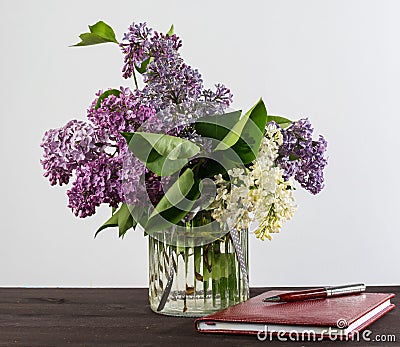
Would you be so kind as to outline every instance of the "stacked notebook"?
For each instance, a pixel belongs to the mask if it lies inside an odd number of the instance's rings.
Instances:
[[[395,307],[390,300],[395,294],[377,293],[364,293],[360,294],[294,302],[263,302],[264,298],[285,293],[282,291],[269,291],[260,295],[211,315],[197,319],[194,324],[197,331],[203,333],[253,334],[282,335],[311,333],[318,337],[333,338],[331,337],[350,338]]]

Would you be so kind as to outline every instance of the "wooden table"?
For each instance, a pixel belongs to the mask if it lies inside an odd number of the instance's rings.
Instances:
[[[309,342],[283,342],[278,340],[261,342],[254,336],[211,335],[199,334],[194,331],[193,318],[183,318],[167,317],[153,313],[148,306],[147,289],[74,289],[50,288],[42,289],[0,288],[0,346],[97,346],[172,346],[176,347],[187,346],[211,347],[216,346],[259,346],[263,345],[274,346],[308,346],[320,344],[324,346],[343,346],[343,342],[322,341],[317,343]],[[367,328],[373,332],[372,338],[377,335],[394,335],[397,342],[346,342],[345,346],[386,346],[395,347],[400,346],[400,309],[396,308]],[[392,302],[399,306],[400,286],[395,287],[369,287],[368,291],[391,292],[398,293]],[[253,288],[251,292],[252,297],[272,288]]]

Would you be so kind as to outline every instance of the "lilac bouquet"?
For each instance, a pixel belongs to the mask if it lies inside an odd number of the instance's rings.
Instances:
[[[174,32],[173,25],[166,34],[151,30],[145,23],[132,24],[120,43],[110,26],[101,21],[89,27],[90,32],[79,35],[82,41],[74,46],[84,46],[110,42],[118,45],[124,56],[122,77],[133,80],[134,88],[124,87],[98,91],[87,111],[87,121],[72,120],[60,128],[46,131],[41,144],[44,154],[41,162],[51,185],[73,183],[68,191],[69,206],[75,215],[82,218],[93,215],[101,204],[108,204],[112,209],[111,217],[98,230],[96,234],[107,227],[118,227],[120,236],[140,225],[146,233],[158,239],[159,233],[168,230],[175,247],[171,255],[187,254],[175,246],[179,239],[182,246],[193,246],[197,281],[203,282],[205,295],[208,275],[201,274],[197,254],[201,254],[202,264],[211,273],[209,249],[195,250],[198,245],[212,244],[214,264],[222,265],[215,255],[221,253],[219,243],[225,236],[238,241],[241,232],[247,230],[251,222],[256,222],[255,236],[263,240],[280,230],[283,222],[291,218],[296,207],[293,195],[296,183],[313,194],[320,192],[324,181],[323,170],[327,163],[325,154],[327,143],[323,136],[313,138],[313,129],[307,117],[296,121],[268,114],[262,98],[247,113],[230,109],[233,95],[228,87],[218,83],[214,89],[205,89],[200,72],[186,63],[179,52],[182,42]],[[191,238],[187,236],[189,222],[192,232],[195,225],[201,227]],[[221,283],[223,276],[218,274],[218,283],[213,290],[224,288]],[[175,268],[171,265],[171,271],[165,275],[169,284]],[[233,295],[236,282],[232,282],[228,292]],[[206,223],[211,225],[206,233],[202,228]],[[236,241],[235,248],[240,259],[239,245]]]

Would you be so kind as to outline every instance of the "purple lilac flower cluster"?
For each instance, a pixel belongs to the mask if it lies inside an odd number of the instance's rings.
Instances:
[[[327,164],[327,160],[325,154],[327,146],[327,142],[324,137],[320,134],[318,141],[312,139],[313,129],[308,119],[301,119],[282,131],[283,139],[283,143],[279,150],[278,162],[280,166],[284,171],[284,178],[294,177],[300,184],[304,188],[314,194],[319,193],[324,186],[324,177],[323,172],[324,168]]]
[[[148,65],[148,71],[144,77],[147,85],[143,91],[153,100],[154,100],[158,109],[162,109],[172,104],[179,104],[187,100],[197,100],[202,90],[202,79],[197,69],[193,69],[184,63],[183,59],[178,57],[163,57],[155,60]]]
[[[143,75],[145,84],[142,92],[152,101],[158,111],[172,104],[180,104],[188,100],[195,101],[205,101],[220,102],[228,107],[232,101],[232,95],[229,89],[221,84],[216,84],[216,91],[206,90],[203,91],[203,82],[200,73],[185,63],[178,51],[182,45],[182,41],[175,35],[166,35],[156,32],[152,35],[152,30],[147,28],[146,23],[132,24],[124,37],[125,42],[120,44],[122,50],[125,55],[123,71],[125,78],[131,77],[136,67],[140,67],[144,61],[149,60],[147,68]]]
[[[229,107],[232,102],[233,98],[233,95],[230,90],[222,84],[217,84],[215,85],[216,89],[217,90],[213,91],[211,89],[203,90],[202,95],[203,100],[206,102],[216,103],[220,103],[226,106],[227,107]]]
[[[142,62],[148,58],[148,53],[150,45],[149,37],[151,33],[151,29],[147,27],[146,23],[141,23],[137,24],[133,23],[129,28],[128,32],[124,34],[123,40],[129,43],[121,43],[120,46],[125,56],[124,58],[123,75],[124,78],[131,78],[134,72],[135,66],[141,66]]]
[[[130,205],[140,205],[143,203],[142,198],[145,197],[146,189],[144,185],[144,175],[146,171],[145,165],[127,149],[127,146],[123,147],[121,146],[122,150],[120,155],[123,162],[123,166],[121,172],[121,185],[123,193],[124,202],[126,202]]]
[[[165,187],[167,183],[165,180],[151,172],[150,170],[146,169],[145,176],[145,182],[146,192],[150,202],[155,206],[156,206],[159,201],[160,201],[164,194],[164,191],[163,187]]]
[[[155,117],[156,112],[154,107],[149,103],[144,103],[139,91],[134,92],[127,88],[121,87],[119,96],[114,95],[110,95],[101,102],[100,106],[96,110],[97,99],[94,100],[87,112],[88,117],[98,128],[108,129],[113,135],[118,135],[120,131],[135,131],[145,122],[150,119]],[[98,97],[104,92],[100,90],[96,95]]]
[[[88,162],[84,165],[78,167],[75,172],[76,178],[72,185],[71,189],[66,192],[69,198],[69,206],[76,216],[83,218],[94,214],[96,207],[103,203],[107,203],[113,207],[117,207],[122,200],[122,195],[120,174],[122,166],[120,157],[111,158],[103,157]]]
[[[216,91],[203,90],[203,82],[199,71],[186,64],[178,52],[183,42],[175,35],[166,35],[153,31],[144,23],[133,23],[123,38],[124,42],[120,44],[124,56],[123,77],[128,78],[134,75],[136,67],[140,67],[145,60],[149,61],[146,70],[143,74],[144,88],[133,90],[121,87],[119,96],[110,94],[97,105],[102,91],[97,92],[95,99],[86,114],[91,123],[75,120],[58,129],[53,129],[46,132],[41,143],[44,153],[41,163],[51,184],[67,184],[75,172],[75,180],[67,194],[69,198],[69,206],[77,216],[84,217],[92,215],[100,204],[105,203],[115,207],[120,203],[140,204],[140,199],[146,192],[154,205],[162,198],[163,192],[160,178],[146,169],[145,165],[130,152],[125,140],[119,132],[124,131],[133,132],[137,130],[175,135],[191,138],[196,136],[190,128],[186,128],[190,121],[190,113],[177,113],[177,105],[185,105],[183,109],[204,101],[218,103],[225,108],[229,106],[232,101],[230,90],[221,84],[216,85]]]
[[[88,162],[104,155],[104,150],[109,143],[109,137],[106,129],[95,128],[94,126],[83,121],[75,120],[71,120],[63,127],[56,129],[51,129],[46,132],[41,143],[44,153],[41,163],[45,171],[44,176],[49,178],[51,185],[61,184],[67,184],[72,175],[72,171],[77,168],[80,164]]]
[[[203,82],[200,74],[197,69],[194,69],[185,63],[178,51],[182,44],[180,39],[175,35],[170,36],[155,32],[151,40],[149,55],[153,59],[148,66],[144,76],[144,81],[146,84],[144,91],[156,104],[158,109],[162,109],[171,104],[179,104],[188,100],[197,100],[203,88]]]

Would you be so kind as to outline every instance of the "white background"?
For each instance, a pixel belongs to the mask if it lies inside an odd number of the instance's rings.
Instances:
[[[121,78],[122,56],[117,46],[111,44],[79,48],[68,48],[78,41],[78,34],[87,31],[87,25],[102,19],[112,26],[120,39],[132,21],[147,21],[152,28],[166,32],[173,23],[184,44],[182,53],[190,65],[199,68],[208,87],[221,81],[231,88],[235,96],[234,108],[248,109],[262,95],[270,112],[292,118],[309,117],[318,133],[324,134],[329,142],[329,163],[326,173],[326,189],[316,197],[300,189],[296,192],[299,208],[296,215],[271,242],[250,237],[250,280],[252,286],[339,284],[357,282],[372,284],[399,284],[400,237],[399,228],[399,152],[400,40],[399,1],[208,1],[0,1],[1,52],[0,56],[1,140],[1,181],[0,286],[147,286],[147,239],[140,233],[130,232],[124,240],[117,239],[117,231],[106,230],[94,241],[94,231],[111,214],[107,207],[101,208],[93,218],[76,219],[68,208],[64,187],[51,187],[42,175],[40,142],[45,129],[62,126],[72,118],[85,119],[86,110],[98,89],[131,84]]]

